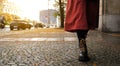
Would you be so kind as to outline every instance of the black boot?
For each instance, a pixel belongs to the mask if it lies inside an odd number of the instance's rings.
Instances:
[[[80,52],[79,57],[79,61],[86,62],[90,60],[88,56],[88,53],[86,43],[85,39],[81,39],[79,44]]]

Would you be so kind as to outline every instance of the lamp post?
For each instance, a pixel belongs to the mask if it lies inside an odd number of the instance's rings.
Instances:
[[[51,0],[48,0],[48,24],[50,28],[50,14],[49,11],[50,13],[49,8],[49,1]]]

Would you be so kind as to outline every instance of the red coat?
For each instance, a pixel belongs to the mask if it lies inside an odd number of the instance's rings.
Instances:
[[[66,16],[65,21],[65,30],[68,31],[73,32],[77,30],[87,30],[96,28],[98,25],[99,10],[99,0],[67,0]]]

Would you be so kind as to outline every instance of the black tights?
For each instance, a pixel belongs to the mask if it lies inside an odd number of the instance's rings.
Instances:
[[[88,31],[89,30],[78,30],[77,33],[77,35],[79,43],[79,48],[81,48],[80,45],[81,47],[80,40],[82,39],[86,39],[86,38]]]
[[[88,31],[89,30],[79,30],[75,32],[77,32],[77,34],[78,40],[82,39],[86,39],[86,38]]]

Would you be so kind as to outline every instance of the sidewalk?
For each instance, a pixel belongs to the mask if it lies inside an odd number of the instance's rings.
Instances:
[[[77,40],[65,41],[28,41],[19,41],[16,39],[18,39],[22,36],[20,35],[18,33],[17,37],[19,38],[14,38],[17,40],[13,41],[0,41],[0,66],[120,66],[120,38],[119,34],[104,33],[97,31],[90,31],[88,35],[87,40],[88,50],[89,56],[91,59],[90,61],[85,63],[81,62],[78,61],[79,50],[78,46],[78,42]],[[41,30],[36,30],[30,34],[29,34],[26,36],[25,35],[21,37],[23,38],[27,38],[25,37],[33,38],[34,37],[29,37],[33,34],[35,39],[38,36],[44,38],[44,37],[55,38],[62,38],[69,37],[69,38],[66,39],[71,39],[70,37],[71,37],[76,38],[76,34],[74,33],[65,32],[63,29],[51,29],[53,30],[45,29],[47,30],[39,29]],[[6,38],[2,38],[0,39],[4,39]],[[27,33],[29,32],[24,32]],[[15,34],[14,36],[16,36]],[[43,31],[45,32],[42,32]]]

